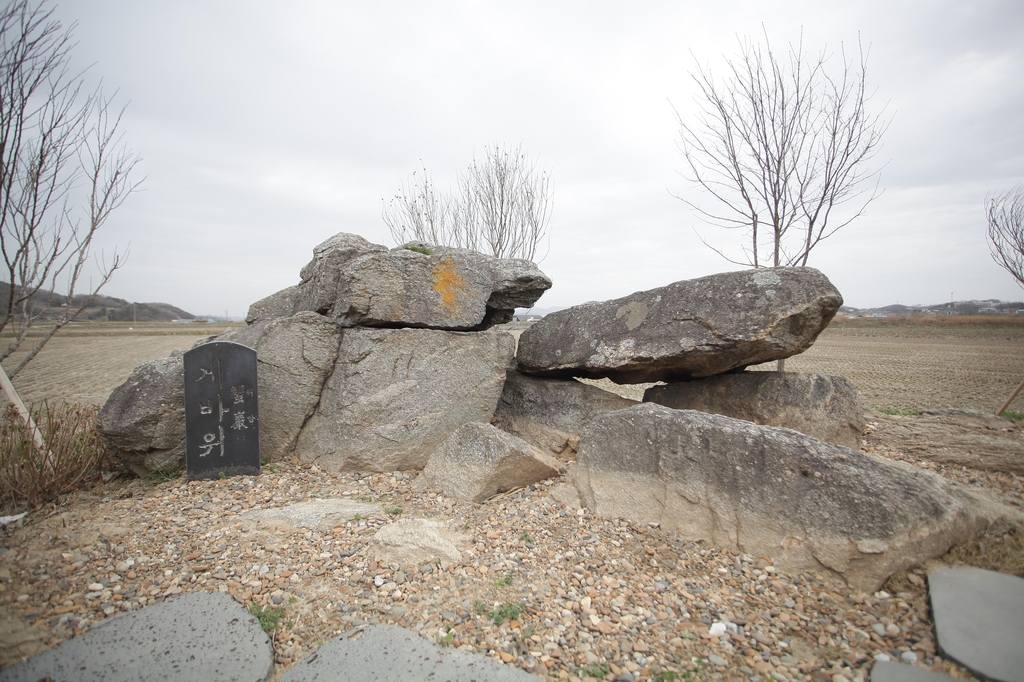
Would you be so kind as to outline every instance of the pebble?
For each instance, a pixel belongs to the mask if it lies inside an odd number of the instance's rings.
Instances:
[[[605,679],[630,680],[719,678],[741,670],[748,680],[864,682],[874,660],[896,658],[949,672],[953,667],[936,655],[924,581],[907,581],[896,593],[852,594],[843,585],[818,574],[787,575],[770,559],[719,549],[648,525],[598,518],[586,510],[567,509],[547,493],[565,477],[501,495],[479,506],[416,489],[414,474],[331,475],[315,467],[284,460],[260,476],[187,483],[183,479],[154,485],[146,481],[107,484],[100,490],[76,494],[47,517],[40,513],[2,539],[7,551],[0,554],[0,612],[8,610],[47,635],[49,646],[64,641],[106,618],[192,591],[224,591],[244,605],[270,606],[285,613],[273,638],[278,674],[331,637],[362,623],[396,623],[442,644],[504,660],[546,680],[581,681],[589,671],[607,670]],[[363,550],[377,529],[397,518],[428,518],[444,521],[465,539],[461,561],[415,565],[381,564]],[[344,522],[327,531],[264,525],[242,520],[245,511],[342,496],[403,510],[385,518]]]

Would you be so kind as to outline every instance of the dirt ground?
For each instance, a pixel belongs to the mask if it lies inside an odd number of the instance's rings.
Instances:
[[[850,379],[859,390],[863,404],[874,409],[913,411],[947,407],[969,408],[992,412],[998,409],[1024,376],[1024,320],[1003,325],[983,324],[880,324],[863,321],[834,322],[808,351],[787,361],[786,370],[842,375]],[[168,355],[173,350],[188,350],[197,340],[222,331],[222,325],[145,324],[130,330],[126,324],[93,324],[74,326],[59,335],[12,381],[27,404],[48,400],[102,404],[113,389],[125,381],[137,364]],[[640,399],[647,385],[619,386],[603,380],[598,386]],[[1024,392],[1011,405],[1009,409],[1024,413]],[[23,355],[17,353],[2,364],[10,372]],[[774,364],[757,368],[774,369]]]

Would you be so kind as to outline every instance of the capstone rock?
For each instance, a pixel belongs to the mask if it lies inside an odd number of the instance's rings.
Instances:
[[[936,475],[824,442],[788,429],[763,426],[727,417],[645,403],[595,418],[585,430],[573,477],[583,505],[601,516],[625,518],[638,523],[659,523],[663,529],[753,555],[773,557],[775,565],[790,573],[832,571],[858,590],[873,592],[894,572],[944,554],[952,545],[974,538],[990,521],[975,509],[971,499]]]
[[[458,332],[418,329],[387,329],[353,328],[343,330],[335,368],[325,383],[320,402],[298,437],[296,452],[304,462],[315,463],[335,473],[351,471],[388,471],[422,469],[431,455],[448,436],[465,423],[491,421],[514,350],[514,338],[504,331]]]
[[[543,452],[565,459],[573,458],[578,450],[580,435],[584,427],[597,415],[629,407],[639,402],[572,379],[553,379],[534,377],[511,370],[507,373],[503,392],[492,421],[495,426],[526,441]]]
[[[828,375],[765,371],[727,374],[648,388],[644,395],[644,402],[651,402],[677,409],[689,409],[732,417],[763,425],[789,428],[830,443],[855,448],[859,447],[864,430],[864,413],[856,389],[847,378]]]
[[[418,327],[451,330],[477,330],[510,321],[516,307],[530,307],[552,283],[532,262],[518,259],[496,259],[474,251],[415,242],[394,249],[372,244],[358,236],[340,233],[315,248],[313,260],[302,269],[300,284],[281,291],[252,305],[246,320],[251,323],[304,310],[316,312],[330,318],[340,326],[397,327]]]
[[[125,382],[114,390],[97,415],[97,429],[104,443],[114,457],[129,467],[142,478],[156,471],[168,471],[180,468],[184,463],[185,453],[184,404],[184,369],[181,355],[177,354],[170,357],[153,360],[137,367]]]
[[[773,360],[787,358],[808,349],[842,304],[842,296],[823,274],[814,269],[786,267],[731,272],[676,283],[605,302],[589,303],[549,314],[521,334],[517,355],[518,367],[525,373],[542,376],[608,378],[619,383],[671,381],[710,376]]]
[[[489,424],[467,423],[452,433],[430,457],[423,471],[417,479],[417,486],[438,491],[448,497],[480,503],[497,494],[532,484],[557,475],[564,470],[554,458],[536,450],[526,441],[500,430]]]

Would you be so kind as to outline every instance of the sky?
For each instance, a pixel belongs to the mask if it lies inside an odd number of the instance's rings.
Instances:
[[[743,235],[704,224],[678,196],[700,201],[701,191],[683,177],[676,112],[687,120],[697,110],[691,73],[699,63],[717,73],[745,35],[783,48],[802,36],[806,51],[856,49],[858,39],[868,52],[869,109],[891,120],[875,160],[881,194],[857,220],[814,249],[808,264],[824,272],[854,307],[980,299],[1024,300],[1016,281],[990,259],[985,233],[984,198],[1024,182],[1024,4],[1018,0],[802,2],[736,1],[728,3],[651,0],[640,2],[405,2],[60,0],[54,13],[67,27],[76,21],[73,65],[127,106],[122,123],[125,142],[143,158],[135,171],[145,182],[103,226],[96,251],[130,250],[128,260],[102,293],[139,302],[168,302],[194,314],[243,317],[250,303],[296,283],[315,246],[337,232],[354,232],[375,243],[395,246],[381,216],[382,204],[418,169],[427,167],[437,185],[446,185],[488,144],[521,145],[554,180],[550,235],[540,267],[555,283],[536,305],[548,308],[616,298],[632,292],[738,268],[705,246],[700,239],[737,256]]]

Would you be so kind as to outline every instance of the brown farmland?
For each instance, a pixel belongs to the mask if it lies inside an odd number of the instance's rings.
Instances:
[[[846,376],[857,386],[865,406],[891,410],[912,411],[941,407],[962,407],[993,411],[998,409],[1024,376],[1024,318],[994,317],[962,319],[908,318],[836,321],[822,335],[810,350],[787,361],[787,371],[818,372]],[[187,350],[199,339],[225,330],[226,324],[139,324],[133,328],[119,323],[91,323],[72,326],[53,339],[13,382],[28,404],[49,400],[102,404],[111,391],[128,377],[134,367],[151,359],[167,356],[172,350]],[[604,379],[596,384],[631,397],[641,397],[645,385],[618,386]],[[1009,409],[1024,413],[1024,392],[1012,404]],[[5,368],[12,369],[22,356],[17,354],[3,363]],[[773,369],[774,364],[757,368]]]

